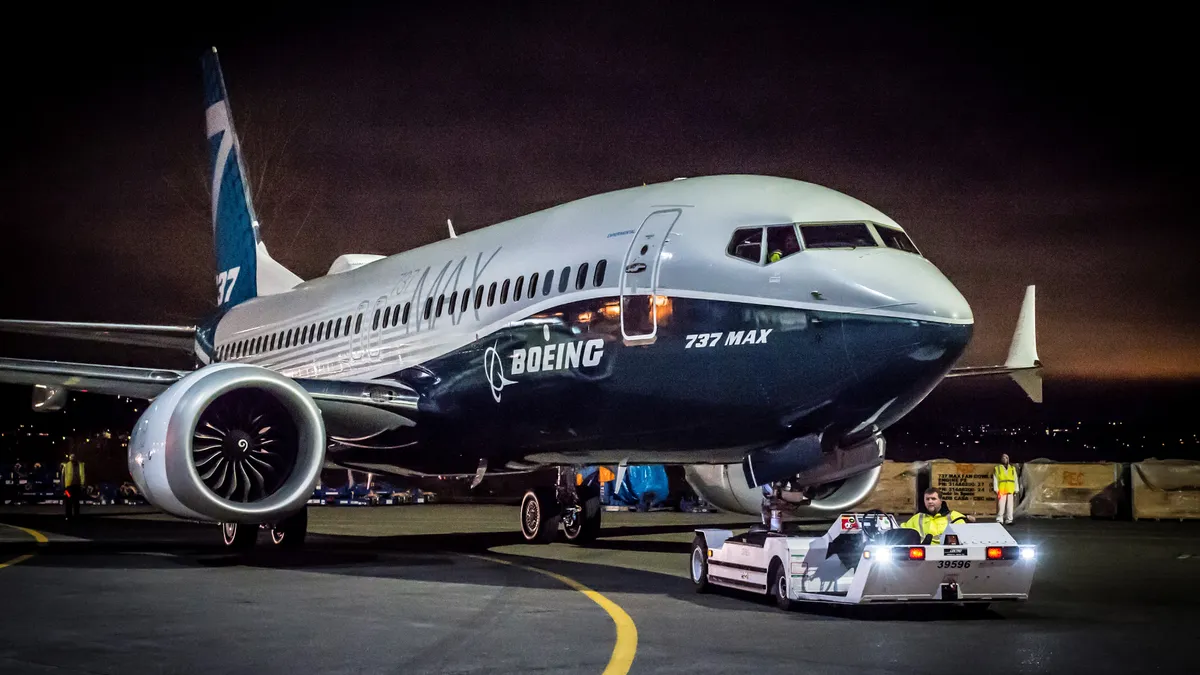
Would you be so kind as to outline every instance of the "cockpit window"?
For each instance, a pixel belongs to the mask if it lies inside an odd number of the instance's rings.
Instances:
[[[892,248],[920,255],[919,252],[906,234],[900,230],[876,224],[875,228],[886,246]]]
[[[767,256],[766,263],[771,264],[800,251],[801,249],[794,224],[779,226],[770,226],[767,231]]]
[[[809,249],[818,248],[839,248],[876,247],[877,244],[868,227],[865,223],[841,223],[837,224],[800,225],[805,247]]]
[[[763,227],[745,228],[736,230],[727,249],[727,254],[758,264],[762,262]]]

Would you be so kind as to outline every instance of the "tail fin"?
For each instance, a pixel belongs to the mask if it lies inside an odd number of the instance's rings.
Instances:
[[[210,179],[215,253],[217,265],[218,308],[226,309],[257,296],[285,292],[303,281],[270,257],[259,233],[259,222],[254,210],[240,145],[234,129],[230,105],[216,50],[214,48],[202,58],[205,91],[206,129],[210,153]]]

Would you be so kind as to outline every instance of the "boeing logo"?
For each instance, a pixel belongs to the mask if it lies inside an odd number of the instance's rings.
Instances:
[[[583,367],[590,368],[599,365],[603,356],[604,340],[599,337],[585,341],[576,341],[516,349],[509,356],[511,362],[507,375],[500,355],[494,345],[485,351],[483,362],[484,373],[495,401],[500,403],[504,387],[517,383],[506,376],[531,373],[557,371]]]
[[[486,378],[490,388],[493,397],[496,402],[500,402],[502,390],[508,385],[515,384],[515,382],[507,379],[505,375],[502,361],[494,345],[486,350],[484,355],[483,364]]]

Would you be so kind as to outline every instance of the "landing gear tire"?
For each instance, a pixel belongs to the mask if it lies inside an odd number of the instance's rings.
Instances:
[[[582,501],[582,507],[571,523],[564,523],[563,531],[566,538],[571,543],[585,546],[595,542],[599,535],[601,527],[602,510],[598,493]]]
[[[276,524],[271,528],[270,533],[272,543],[282,549],[292,550],[301,548],[306,537],[307,527],[307,506],[304,509]]]
[[[708,549],[706,540],[701,536],[697,536],[693,542],[690,563],[690,576],[696,593],[707,593],[710,589],[708,578]]]
[[[246,552],[252,549],[256,544],[259,527],[257,524],[250,524],[230,522],[223,522],[221,526],[223,542],[227,550],[235,552]]]
[[[785,611],[789,611],[793,609],[795,603],[790,598],[788,594],[788,576],[785,572],[782,564],[776,560],[772,565],[769,575],[770,585],[775,602],[778,608]]]
[[[555,538],[558,532],[560,519],[559,509],[554,488],[534,488],[526,491],[522,500],[520,514],[522,535],[528,543],[546,544],[551,543]]]

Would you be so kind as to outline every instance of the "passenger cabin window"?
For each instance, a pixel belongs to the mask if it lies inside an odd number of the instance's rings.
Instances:
[[[474,303],[475,310],[479,310],[481,308],[484,297],[484,288],[481,284],[476,290],[475,301],[475,305]]]
[[[779,226],[772,226],[767,228],[767,264],[771,264],[800,251],[801,249],[794,224]]]
[[[501,287],[500,303],[504,304],[507,302],[510,285],[510,282],[507,278],[503,283]]]
[[[513,300],[514,302],[518,301],[521,297],[523,288],[524,276],[519,276],[515,283],[513,290]]]
[[[755,228],[744,228],[736,230],[727,248],[727,254],[761,265],[762,260],[763,228],[757,227]]]
[[[492,282],[490,286],[487,299],[487,303],[488,307],[493,307],[496,296],[497,286],[496,282]]]
[[[386,328],[390,321],[392,308],[390,307],[385,308],[383,316],[382,325]]]
[[[363,314],[358,314],[355,321],[354,330],[355,334],[360,333]]]
[[[424,319],[427,320],[429,319],[431,315],[433,299],[431,298],[427,298],[424,309],[423,314]]]
[[[597,263],[594,274],[593,284],[596,288],[602,286],[604,280],[606,267],[606,260],[603,259]]]
[[[579,268],[577,273],[575,286],[577,290],[583,290],[587,279],[588,263],[584,262]]]
[[[410,312],[411,306],[411,302],[406,302],[403,312],[402,319],[402,323],[407,324],[409,319]]]
[[[533,299],[535,297],[537,290],[539,274],[535,272],[531,275],[528,290],[528,295],[529,299]]]
[[[569,266],[563,268],[560,276],[558,292],[561,293],[566,292],[570,279],[569,280],[571,268]]]
[[[896,249],[919,255],[921,255],[907,235],[903,232],[897,229],[876,224],[875,229],[887,247]]]
[[[876,240],[872,237],[869,227],[864,223],[843,223],[839,224],[807,225],[799,226],[804,240],[804,246],[809,249],[820,248],[840,248],[877,247]]]
[[[453,314],[457,305],[458,296],[458,292],[457,290],[452,293],[449,301],[447,311],[449,314]]]
[[[554,274],[553,270],[548,270],[545,277],[543,284],[542,292],[544,296],[549,295],[551,291],[553,286],[553,282]]]
[[[471,293],[471,289],[467,288],[463,293],[461,304],[461,308],[460,312],[465,313],[469,306],[469,302]]]
[[[441,317],[443,312],[445,302],[445,298],[444,294],[440,294],[438,299],[435,317]]]

